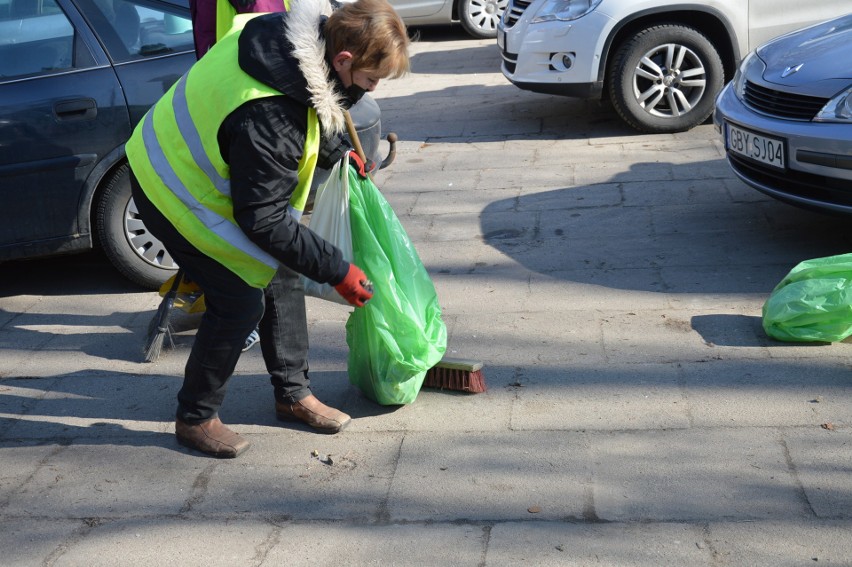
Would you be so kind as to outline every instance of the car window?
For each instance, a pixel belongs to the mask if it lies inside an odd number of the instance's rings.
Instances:
[[[0,81],[65,70],[91,63],[91,58],[84,46],[80,45],[80,62],[75,60],[75,46],[78,42],[72,25],[55,0],[0,0]]]
[[[80,4],[91,6],[88,10],[84,10],[104,44],[113,62],[125,62],[160,55],[190,51],[194,50],[191,18],[188,11],[160,3],[143,0],[88,0]]]

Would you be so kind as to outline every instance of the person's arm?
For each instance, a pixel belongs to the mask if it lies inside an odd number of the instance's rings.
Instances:
[[[285,97],[272,97],[249,102],[232,113],[221,127],[219,137],[223,157],[230,167],[231,183],[231,194],[236,222],[251,240],[286,266],[318,282],[336,285],[342,282],[349,271],[349,265],[342,257],[340,250],[311,231],[290,215],[287,208],[298,181],[297,168],[303,152],[306,124],[295,117],[308,114],[303,107]],[[290,109],[286,113],[281,111],[282,107]]]

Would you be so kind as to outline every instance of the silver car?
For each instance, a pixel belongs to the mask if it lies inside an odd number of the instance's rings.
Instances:
[[[464,30],[472,37],[482,39],[492,38],[496,37],[496,29],[509,0],[389,0],[391,4],[407,26],[445,25],[453,23],[460,23]],[[339,0],[345,2],[354,0]]]
[[[852,13],[778,38],[759,47],[745,58],[731,83],[724,88],[716,102],[714,121],[723,137],[728,161],[736,175],[749,185],[777,199],[806,208],[852,214]]]
[[[497,38],[503,61],[501,69],[506,78],[520,88],[537,92],[585,98],[609,97],[617,113],[630,125],[643,132],[658,133],[684,131],[704,122],[712,115],[714,100],[724,84],[731,78],[742,56],[757,46],[783,33],[848,13],[852,7],[848,0],[615,0],[511,0],[498,27]]]

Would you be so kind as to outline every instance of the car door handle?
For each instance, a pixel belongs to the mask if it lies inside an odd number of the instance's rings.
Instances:
[[[97,115],[97,105],[94,99],[89,98],[58,102],[54,104],[54,112],[57,118],[61,120],[89,120],[94,119]]]

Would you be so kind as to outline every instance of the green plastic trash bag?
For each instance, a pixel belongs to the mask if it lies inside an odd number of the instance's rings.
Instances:
[[[359,388],[368,398],[382,405],[408,404],[414,401],[422,385],[427,371],[441,360],[446,349],[446,330],[434,286],[407,234],[390,206],[370,179],[362,179],[351,166],[349,170],[350,214],[354,261],[367,275],[373,285],[374,295],[366,306],[353,310],[346,324],[347,343],[349,347],[348,370],[350,382]]]
[[[852,253],[808,260],[796,265],[775,288],[763,307],[763,328],[769,336],[782,341],[801,342],[838,342],[852,335]]]

